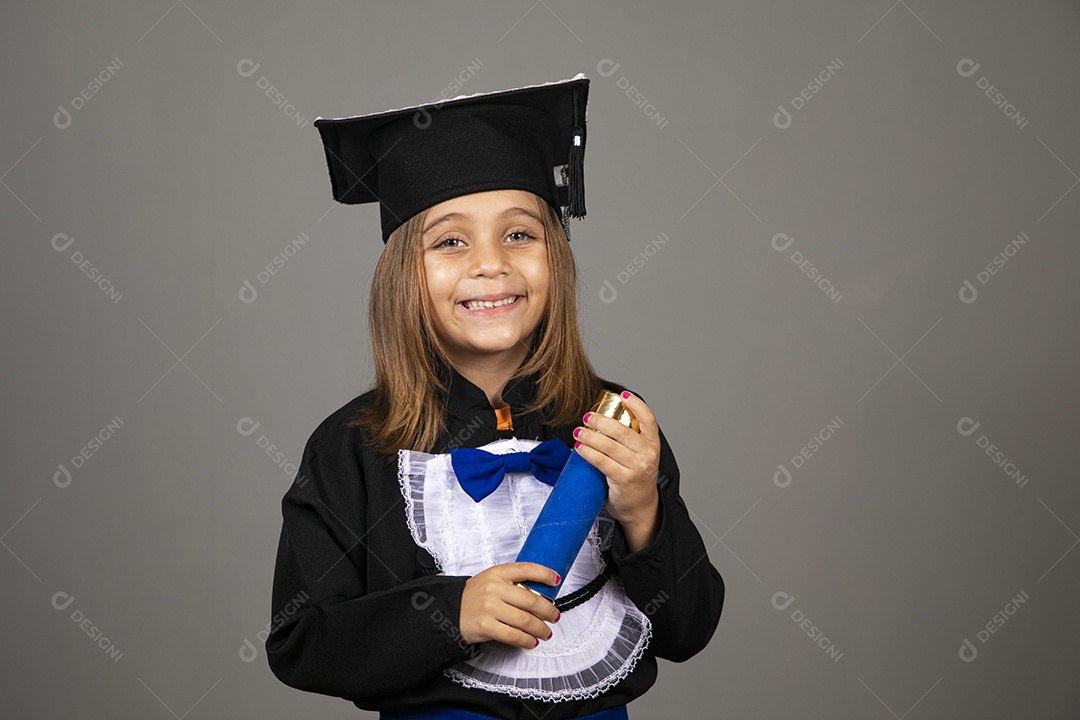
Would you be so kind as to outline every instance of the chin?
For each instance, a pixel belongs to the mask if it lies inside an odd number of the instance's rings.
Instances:
[[[514,334],[510,336],[482,337],[472,336],[462,342],[457,343],[456,346],[460,351],[475,355],[506,353],[520,347],[524,344],[527,348],[527,340],[521,338],[520,334]]]
[[[521,343],[517,341],[511,342],[502,342],[482,343],[472,344],[467,350],[474,354],[496,354],[512,352],[516,348],[520,347]]]

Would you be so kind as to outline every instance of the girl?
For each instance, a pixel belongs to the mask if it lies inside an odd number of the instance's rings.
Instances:
[[[344,203],[380,202],[384,247],[370,290],[370,332],[376,370],[375,387],[336,410],[309,436],[295,482],[285,494],[273,590],[274,621],[265,645],[270,667],[279,680],[298,689],[342,697],[385,718],[627,719],[626,705],[655,683],[658,657],[681,663],[701,651],[712,637],[722,609],[725,587],[679,494],[679,468],[651,410],[641,398],[596,375],[584,353],[576,312],[576,273],[569,247],[568,216],[583,217],[583,158],[588,80],[580,74],[571,80],[461,98],[379,114],[314,122],[323,138],[335,199]],[[514,561],[559,472],[549,458],[568,454],[570,445],[607,477],[608,499],[565,579],[540,564]],[[623,404],[639,421],[640,434],[607,417],[585,413],[602,388],[622,393]],[[461,448],[482,448],[496,461],[479,482],[464,463]],[[525,580],[561,587],[554,603],[521,584]]]

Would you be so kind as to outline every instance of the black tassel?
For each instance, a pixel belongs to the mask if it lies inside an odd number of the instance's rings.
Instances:
[[[586,213],[584,198],[584,153],[583,148],[584,136],[579,128],[574,128],[573,144],[570,149],[568,163],[568,197],[569,207],[568,212],[570,216],[579,219],[584,217]]]
[[[573,101],[574,123],[572,143],[569,151],[568,166],[568,214],[572,217],[580,219],[584,217],[586,213],[584,198],[584,145],[585,139],[584,126],[584,114],[581,106],[583,89],[577,86],[572,93]]]

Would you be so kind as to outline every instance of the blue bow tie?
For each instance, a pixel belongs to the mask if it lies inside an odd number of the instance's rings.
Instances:
[[[475,502],[479,502],[494,491],[501,483],[506,472],[529,472],[546,485],[554,485],[558,479],[571,451],[564,441],[554,437],[538,445],[528,452],[514,452],[503,454],[495,454],[476,448],[459,448],[450,450],[451,461],[460,486]]]

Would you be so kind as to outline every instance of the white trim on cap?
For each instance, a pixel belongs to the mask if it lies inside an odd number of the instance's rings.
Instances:
[[[425,107],[440,106],[450,102],[491,95],[496,95],[523,90],[528,90],[568,83],[588,78],[584,73],[578,73],[573,78],[557,81],[551,81],[543,83],[496,91],[460,95],[440,101],[425,102],[417,105],[394,109],[384,110],[372,113],[338,118],[324,118],[320,116],[316,117],[315,121],[324,120],[350,120],[383,115],[412,110],[418,110]]]

